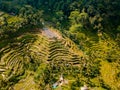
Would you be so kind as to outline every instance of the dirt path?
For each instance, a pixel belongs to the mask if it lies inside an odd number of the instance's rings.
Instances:
[[[51,30],[48,28],[43,28],[42,34],[50,39],[55,39],[53,38],[61,39],[62,37],[58,34],[60,33],[55,32],[57,31]]]

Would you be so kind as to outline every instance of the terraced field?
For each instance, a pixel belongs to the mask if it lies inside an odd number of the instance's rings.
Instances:
[[[69,70],[70,71],[72,67],[78,67],[80,66],[81,58],[83,55],[82,53],[72,41],[66,38],[57,39],[53,37],[54,38],[49,38],[41,34],[37,34],[27,33],[22,36],[18,37],[17,37],[15,41],[10,43],[6,46],[0,49],[0,74],[2,77],[4,82],[12,82],[12,84],[7,87],[12,88],[16,89],[15,90],[38,90],[34,88],[32,89],[31,88],[31,86],[35,86],[35,84],[39,86],[40,85],[36,82],[35,82],[34,78],[37,73],[38,72],[42,71],[41,75],[38,76],[44,76],[44,71],[41,70],[43,70],[47,67],[46,66],[51,66],[56,68],[52,68],[52,74],[56,74],[58,78],[58,74],[63,73],[70,74]],[[42,67],[42,64],[44,65],[45,67]],[[47,86],[49,83],[48,81]],[[43,68],[39,69],[41,67]],[[30,76],[30,78],[27,77]],[[22,82],[24,83],[21,83]]]
[[[67,64],[67,65],[71,64],[74,65],[78,65],[80,62],[81,58],[80,57],[82,56],[80,56],[75,53],[71,52],[72,51],[68,48],[70,47],[66,47],[68,46],[64,45],[63,40],[59,40],[59,41],[50,42],[49,46],[50,50],[49,51],[50,53],[49,54],[48,61],[59,63],[63,63],[63,62]]]

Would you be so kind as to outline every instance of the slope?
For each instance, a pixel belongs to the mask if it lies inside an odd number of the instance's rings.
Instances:
[[[59,34],[53,30],[54,31],[47,31],[54,34],[58,36],[47,37],[45,34],[38,32],[40,33],[25,33],[25,34],[18,37],[12,42],[9,42],[6,47],[1,48],[0,53],[1,58],[0,61],[1,65],[0,66],[0,74],[2,78],[0,81],[3,84],[1,89],[15,88],[13,89],[18,90],[21,88],[25,90],[35,90],[40,88],[44,88],[49,84],[51,84],[54,83],[48,80],[46,83],[45,78],[41,78],[43,74],[43,77],[47,74],[46,73],[45,71],[51,69],[47,67],[50,66],[51,68],[52,69],[49,77],[48,78],[54,79],[56,78],[51,78],[50,76],[56,74],[57,78],[58,78],[61,73],[68,75],[70,73],[71,67],[79,67],[81,58],[83,55],[81,51],[78,51],[81,52],[77,54],[76,51],[78,52],[77,47],[75,45],[73,42],[66,38],[63,38],[62,35]],[[44,80],[41,82],[46,84],[45,85],[40,87],[35,87],[38,86],[39,86],[39,80]],[[33,89],[30,88],[34,85]],[[53,66],[55,69],[52,68]],[[44,29],[43,32],[45,32]],[[62,38],[57,38],[60,37]],[[39,79],[34,79],[37,78]]]

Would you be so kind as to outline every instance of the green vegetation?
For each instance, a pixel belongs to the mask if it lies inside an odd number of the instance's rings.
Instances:
[[[64,79],[68,81],[68,83],[57,87],[56,90],[62,89],[63,90],[79,90],[81,86],[86,84],[90,90],[120,90],[120,0],[74,0],[0,0],[0,90],[53,90],[53,84],[59,80],[60,75],[63,75]],[[45,29],[48,29],[48,37],[46,36],[44,34]],[[51,35],[55,36],[56,34],[59,35],[53,38]],[[52,29],[50,33],[50,29]]]

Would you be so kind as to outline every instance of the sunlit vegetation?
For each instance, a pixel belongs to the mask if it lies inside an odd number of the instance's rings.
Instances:
[[[61,86],[57,85],[56,90],[62,89],[63,90],[80,90],[81,86],[87,85],[90,90],[120,90],[120,0],[0,0],[0,90],[53,90],[53,84],[58,81],[61,75],[63,75],[64,79],[68,81],[68,83]],[[47,37],[43,33],[46,28],[49,33],[57,34],[59,38],[50,36],[51,34]],[[52,28],[51,32],[48,31]]]

